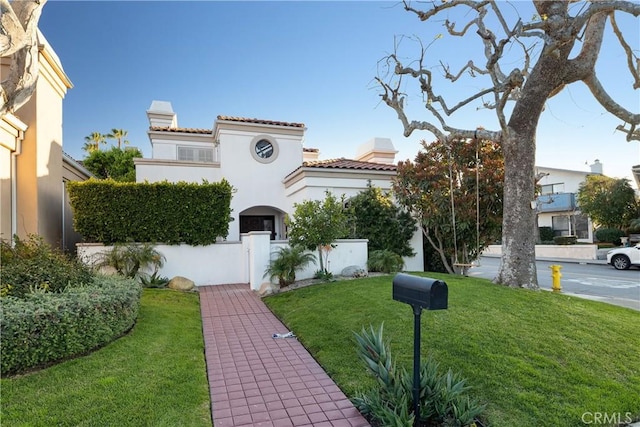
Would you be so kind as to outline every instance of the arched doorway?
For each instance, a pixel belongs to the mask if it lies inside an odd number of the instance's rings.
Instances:
[[[277,208],[266,206],[255,206],[242,211],[239,215],[239,225],[241,234],[253,231],[271,231],[271,240],[280,240],[285,239],[285,230],[284,221],[285,213]]]

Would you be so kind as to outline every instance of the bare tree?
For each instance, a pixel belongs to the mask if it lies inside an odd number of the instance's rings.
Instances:
[[[37,28],[42,8],[47,0],[0,0],[0,57],[7,57],[11,59],[9,71],[6,77],[3,73],[0,89],[0,116],[13,112],[19,108],[27,102],[35,90],[38,73],[38,55]]]
[[[627,141],[640,140],[640,114],[626,109],[617,103],[604,88],[596,73],[596,63],[599,58],[607,22],[625,53],[624,64],[610,65],[621,71],[626,67],[631,74],[633,90],[640,89],[640,60],[630,46],[616,20],[619,14],[640,15],[640,4],[631,1],[609,0],[594,1],[554,0],[532,0],[535,14],[531,22],[524,22],[518,13],[524,3],[500,2],[488,0],[442,0],[419,3],[423,10],[412,7],[411,1],[403,0],[404,9],[432,25],[442,21],[447,34],[452,37],[462,37],[467,44],[471,37],[477,37],[483,48],[484,58],[481,63],[470,60],[454,72],[442,61],[439,66],[445,79],[454,82],[464,76],[483,78],[487,87],[454,104],[447,104],[435,86],[436,75],[426,63],[426,50],[423,45],[420,58],[405,66],[397,50],[382,61],[393,71],[387,76],[379,75],[376,79],[382,88],[381,99],[397,113],[407,137],[415,130],[426,130],[445,143],[455,138],[479,138],[497,141],[502,145],[505,161],[505,178],[502,253],[502,263],[495,282],[515,287],[538,288],[535,264],[535,203],[535,151],[538,122],[547,101],[569,84],[580,81],[584,83],[601,106],[623,122],[617,129],[625,133]],[[449,125],[448,118],[471,104],[495,111],[499,128],[495,130],[479,129],[462,129]],[[431,118],[425,121],[410,120],[405,107],[406,94],[403,78],[417,79],[426,109]],[[462,17],[466,22],[460,26],[448,19],[453,15]],[[520,67],[512,67],[516,58]],[[636,31],[627,37],[638,37]],[[453,57],[458,51],[451,49]],[[514,23],[507,22],[512,16]]]

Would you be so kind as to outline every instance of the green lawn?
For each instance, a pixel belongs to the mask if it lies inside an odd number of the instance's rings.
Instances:
[[[449,310],[422,311],[422,355],[432,353],[441,366],[460,372],[473,387],[472,394],[488,406],[483,419],[494,426],[585,426],[581,419],[584,413],[620,413],[624,422],[627,411],[640,420],[640,313],[633,310],[548,292],[505,288],[480,279],[434,274],[426,274],[446,281],[449,287]],[[356,391],[374,385],[355,353],[353,332],[369,326],[384,323],[385,336],[391,343],[391,350],[398,362],[411,369],[413,350],[413,313],[409,306],[392,300],[391,275],[312,286],[266,298],[265,302],[299,338],[346,393],[352,397]],[[585,420],[593,422],[593,416],[587,414]]]
[[[198,295],[165,290],[147,290],[143,294],[138,322],[130,334],[87,356],[68,361],[52,367],[20,377],[1,380],[1,414],[0,423],[3,427],[16,426],[195,426],[211,426],[209,392],[206,374]]]

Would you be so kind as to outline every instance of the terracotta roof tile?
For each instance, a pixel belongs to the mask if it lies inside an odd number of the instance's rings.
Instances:
[[[387,171],[391,171],[395,172],[397,170],[397,166],[393,164],[385,164],[352,160],[344,158],[340,158],[334,159],[308,161],[303,163],[303,167],[338,169],[368,170]]]
[[[303,148],[303,151],[306,152],[319,152],[319,149],[315,148]]]
[[[306,126],[302,123],[298,123],[286,122],[267,120],[252,118],[245,118],[241,117],[227,116],[220,115],[216,117],[219,120],[240,122],[247,123],[261,124],[270,125],[292,127],[298,127],[303,128]]]
[[[212,134],[212,129],[192,128],[181,128],[163,127],[153,126],[149,128],[152,131],[174,132],[179,133],[184,133],[205,134]]]

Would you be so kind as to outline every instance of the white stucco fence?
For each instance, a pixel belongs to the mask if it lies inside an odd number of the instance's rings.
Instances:
[[[597,259],[597,245],[588,245],[580,244],[578,245],[536,245],[535,250],[535,256],[538,258],[561,258],[574,259],[593,260]],[[483,255],[498,256],[502,254],[501,245],[490,245],[483,251]]]
[[[159,275],[169,277],[182,276],[191,280],[198,286],[243,283],[249,283],[252,290],[259,290],[263,283],[269,282],[263,276],[271,257],[276,251],[277,247],[288,246],[288,241],[271,241],[269,231],[256,231],[242,235],[240,242],[222,242],[205,246],[175,245],[156,245],[155,249],[166,258],[164,265],[159,271]],[[338,240],[334,242],[335,248],[330,252],[328,270],[335,275],[339,275],[345,267],[356,265],[367,271],[367,239],[351,239],[349,240]],[[111,250],[113,246],[106,246],[99,244],[77,244],[78,258],[90,265],[96,263],[104,252]],[[296,274],[297,280],[312,278],[320,265],[311,265]]]

